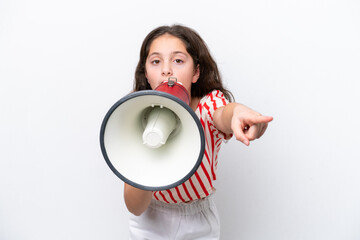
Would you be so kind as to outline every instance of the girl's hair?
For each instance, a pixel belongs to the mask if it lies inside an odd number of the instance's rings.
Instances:
[[[234,98],[231,92],[223,87],[221,77],[216,63],[212,57],[204,41],[193,29],[179,25],[173,25],[171,26],[160,26],[149,33],[143,41],[140,52],[140,58],[135,72],[134,91],[145,90],[150,90],[151,88],[146,78],[145,73],[146,71],[145,66],[146,60],[148,56],[151,43],[157,38],[165,34],[169,34],[178,38],[184,43],[187,51],[191,56],[194,62],[194,68],[199,65],[200,71],[200,75],[198,81],[192,84],[191,91],[191,97],[202,97],[214,90],[218,90],[222,91],[226,99],[233,102]]]

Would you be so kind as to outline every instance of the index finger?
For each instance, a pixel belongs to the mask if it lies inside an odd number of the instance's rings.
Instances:
[[[264,123],[268,123],[272,121],[273,119],[273,117],[271,116],[264,116],[260,115],[262,116],[258,116],[252,119],[249,119],[249,122],[250,120],[253,124]]]

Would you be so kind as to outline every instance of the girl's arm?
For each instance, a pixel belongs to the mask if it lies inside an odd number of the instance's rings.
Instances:
[[[136,188],[132,186],[125,183],[124,188],[124,197],[127,208],[131,213],[137,216],[139,216],[147,209],[150,204],[152,197],[152,192]]]
[[[259,113],[241,104],[237,103],[230,103],[225,106],[218,108],[214,113],[214,123],[216,128],[221,131],[228,134],[233,133],[237,140],[242,142],[248,146],[251,141],[261,137],[264,133],[267,127],[268,123],[274,119],[270,116],[263,116]]]

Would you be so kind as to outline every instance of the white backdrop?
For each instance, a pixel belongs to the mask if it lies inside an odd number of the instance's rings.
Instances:
[[[197,30],[207,43],[221,70],[225,83],[232,91],[238,101],[274,118],[263,138],[246,147],[233,139],[223,146],[219,159],[216,201],[221,217],[222,239],[271,240],[351,240],[360,239],[360,153],[359,128],[360,6],[357,0],[233,1],[201,1],[185,0],[180,2],[162,1],[67,0],[59,1],[35,0],[0,0],[0,240],[70,240],[127,239],[127,212],[123,198],[123,183],[110,171],[101,155],[98,138],[101,121],[111,105],[130,91],[141,42],[148,32],[159,25],[177,23],[185,24]]]

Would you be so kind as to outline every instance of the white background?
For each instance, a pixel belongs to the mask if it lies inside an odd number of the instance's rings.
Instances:
[[[0,240],[71,240],[128,239],[127,223],[128,215],[123,199],[123,184],[108,168],[101,154],[98,139],[101,122],[111,105],[130,91],[141,42],[148,32],[159,25],[179,23],[192,27],[205,39],[222,73],[225,85],[232,90],[237,100],[274,119],[263,138],[246,147],[233,139],[223,146],[219,159],[216,201],[221,217],[222,239],[271,240],[351,240],[360,239],[360,153],[359,128],[360,4],[357,0],[233,1],[162,1],[68,0],[58,1],[36,0],[0,0]]]

